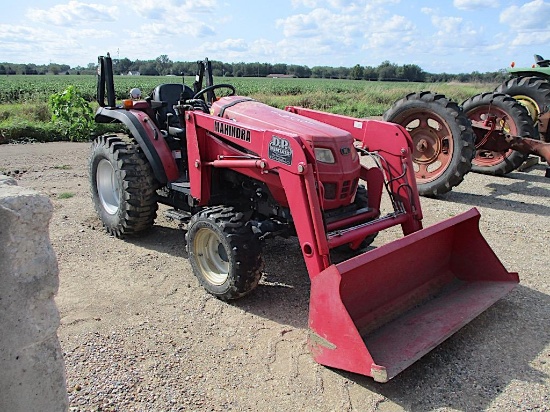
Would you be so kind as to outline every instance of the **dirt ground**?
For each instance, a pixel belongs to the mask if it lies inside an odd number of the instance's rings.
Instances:
[[[89,195],[87,171],[88,143],[49,143],[0,146],[0,172],[16,177],[20,186],[31,187],[48,195],[56,208],[50,224],[50,237],[59,261],[60,287],[56,300],[62,318],[58,333],[65,356],[71,410],[164,411],[192,410],[309,411],[481,411],[550,410],[550,179],[545,178],[542,164],[501,178],[470,174],[460,186],[440,199],[422,199],[425,227],[475,206],[481,211],[481,231],[508,270],[518,272],[522,281],[516,289],[445,342],[388,383],[376,384],[373,379],[316,365],[306,347],[309,280],[296,240],[269,240],[264,247],[266,266],[261,284],[251,295],[232,303],[224,303],[206,294],[194,277],[184,249],[184,232],[165,217],[162,206],[154,229],[138,239],[120,240],[107,235],[95,214]],[[378,236],[373,246],[383,245],[397,235],[391,230]]]

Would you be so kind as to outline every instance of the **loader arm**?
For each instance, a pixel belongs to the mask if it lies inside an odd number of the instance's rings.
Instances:
[[[387,161],[383,164],[384,174],[389,177],[390,187],[394,190],[396,211],[377,219],[372,219],[372,214],[363,215],[363,220],[344,230],[327,231],[327,227],[338,228],[338,221],[326,225],[322,211],[320,189],[322,183],[317,179],[315,156],[298,136],[277,130],[264,130],[242,124],[237,125],[232,121],[195,111],[186,113],[187,146],[189,154],[191,193],[198,205],[206,205],[210,195],[211,168],[229,168],[261,181],[277,179],[284,190],[285,198],[278,201],[289,206],[296,228],[301,249],[311,280],[331,264],[329,250],[338,246],[355,242],[369,235],[396,225],[401,225],[406,235],[422,228],[419,218],[421,210],[413,177],[411,186],[409,179],[412,168],[406,135],[398,125],[380,122],[382,126],[391,129],[393,133],[387,135],[391,141],[383,151]],[[275,141],[285,141],[286,156],[275,155],[271,143]],[[224,140],[233,147],[240,146],[243,151],[219,151]],[[379,207],[380,193],[373,192],[373,202]],[[368,169],[364,168],[361,174],[364,179],[369,177]],[[372,185],[381,191],[382,182]]]
[[[376,120],[360,119],[297,107],[289,106],[285,110],[337,127],[350,133],[359,144],[361,148],[370,152],[380,152],[385,160],[384,174],[395,200],[404,208],[408,217],[402,224],[403,233],[406,235],[422,229],[422,214],[412,161],[412,140],[404,128],[398,125]]]

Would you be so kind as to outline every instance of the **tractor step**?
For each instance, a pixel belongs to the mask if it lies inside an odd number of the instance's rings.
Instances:
[[[188,212],[180,210],[172,209],[170,209],[165,212],[165,217],[171,220],[177,221],[181,224],[187,224],[191,218],[192,214]]]
[[[191,193],[190,192],[190,182],[174,182],[172,183],[168,183],[168,187],[173,190],[187,194]]]

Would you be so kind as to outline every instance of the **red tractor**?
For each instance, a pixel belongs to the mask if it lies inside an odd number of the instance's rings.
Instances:
[[[137,234],[152,227],[159,203],[171,206],[170,215],[186,224],[187,251],[195,275],[208,292],[225,301],[244,296],[256,287],[262,274],[262,242],[273,236],[297,236],[311,282],[309,321],[309,346],[316,360],[321,364],[374,377],[377,382],[386,382],[443,341],[514,288],[519,280],[517,274],[507,272],[478,230],[479,213],[474,209],[423,230],[422,214],[411,157],[414,147],[409,133],[400,125],[381,121],[351,118],[291,106],[282,111],[245,97],[235,95],[235,89],[229,84],[213,84],[209,61],[201,62],[193,88],[180,84],[161,84],[143,101],[137,92],[117,106],[115,100],[111,58],[99,57],[97,122],[125,124],[128,134],[98,137],[93,143],[90,161],[90,181],[94,205],[107,231],[118,237]],[[405,237],[369,251],[362,250],[378,232],[400,224]],[[330,251],[339,247],[357,251],[351,259],[334,264]],[[381,198],[385,188],[394,210],[381,214]],[[230,95],[216,99],[215,90],[226,89]]]
[[[520,167],[529,155],[535,155],[550,163],[550,142],[539,141],[539,133],[544,139],[547,126],[540,126],[548,123],[548,113],[537,118],[539,122],[538,130],[524,100],[517,101],[521,96],[512,96],[499,92],[478,94],[463,102],[461,106],[442,95],[426,91],[418,93],[412,93],[394,103],[392,107],[384,113],[384,120],[399,124],[406,128],[413,141],[413,164],[418,190],[421,195],[434,196],[444,194],[462,182],[463,178],[470,170],[480,173],[502,176]]]

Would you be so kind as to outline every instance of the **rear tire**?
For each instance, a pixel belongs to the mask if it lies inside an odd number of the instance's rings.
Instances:
[[[384,115],[384,120],[399,124],[407,129],[413,141],[413,162],[419,195],[432,196],[437,196],[448,192],[454,187],[461,183],[465,175],[470,171],[472,159],[474,155],[474,136],[468,120],[459,106],[442,95],[429,92],[422,92],[410,94],[395,103]]]
[[[533,121],[537,124],[541,114],[550,110],[550,83],[546,80],[536,77],[517,77],[507,81],[496,88],[494,92],[508,94],[514,98],[526,108]],[[541,134],[541,139],[550,143],[550,134]]]
[[[186,236],[188,256],[195,275],[203,287],[211,294],[222,300],[230,300],[239,298],[249,293],[257,286],[262,274],[263,262],[261,255],[261,246],[250,228],[245,222],[243,213],[236,212],[233,207],[217,206],[202,210],[191,218]]]
[[[501,127],[508,134],[537,139],[538,135],[528,111],[511,96],[500,93],[483,93],[472,97],[463,103],[463,110],[471,121],[483,121],[489,114],[497,116],[497,127]],[[471,166],[474,172],[499,176],[509,173],[519,167],[528,156],[511,149],[505,152],[497,152],[483,149],[482,140],[487,131],[473,128],[476,136],[476,154]]]
[[[93,141],[89,163],[89,175],[92,199],[95,209],[107,232],[117,237],[122,237],[126,235],[136,235],[152,227],[158,207],[156,197],[156,190],[159,185],[153,175],[153,171],[144,154],[137,143],[127,135],[108,135],[98,137]]]

